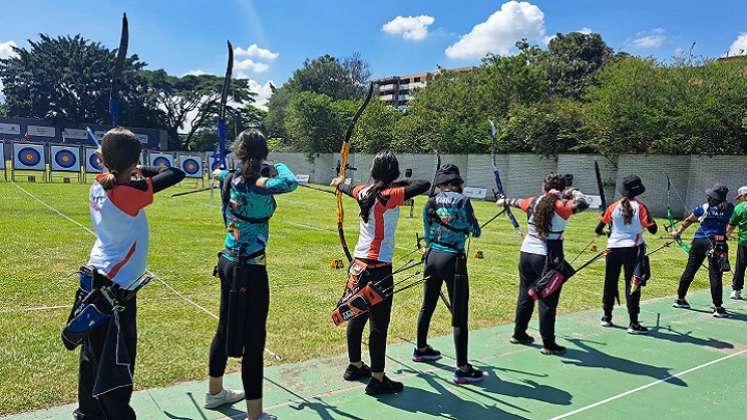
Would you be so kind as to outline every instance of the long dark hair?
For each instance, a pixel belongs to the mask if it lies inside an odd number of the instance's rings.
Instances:
[[[142,147],[138,139],[130,130],[120,127],[110,129],[104,135],[101,142],[101,153],[104,166],[108,169],[108,173],[98,183],[106,190],[111,190],[116,184],[116,177],[132,166],[137,163],[141,153]]]
[[[543,190],[545,194],[539,201],[533,213],[533,223],[538,233],[543,237],[547,237],[551,227],[552,217],[555,211],[555,202],[560,199],[560,195],[565,187],[565,176],[554,172],[546,174],[543,181]]]
[[[367,223],[369,219],[370,211],[379,195],[379,193],[394,181],[400,176],[399,165],[396,157],[391,151],[381,151],[375,156],[372,163],[371,172],[371,176],[373,180],[372,186],[368,189],[364,198],[360,200],[360,205],[361,209],[360,214],[361,218]]]
[[[235,157],[240,160],[240,165],[239,172],[246,182],[252,182],[260,177],[261,170],[263,161],[267,158],[269,151],[266,140],[266,138],[262,132],[254,128],[250,128],[243,131],[238,135],[232,144],[231,149]]]
[[[624,197],[620,200],[621,212],[625,225],[628,225],[632,223],[633,211],[630,202],[633,197],[623,196]]]

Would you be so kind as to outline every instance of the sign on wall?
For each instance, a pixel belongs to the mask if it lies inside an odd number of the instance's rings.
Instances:
[[[20,135],[20,124],[0,123],[0,134],[16,135]]]
[[[306,184],[309,183],[310,177],[310,175],[306,174],[297,174],[296,177],[297,182]]]
[[[44,137],[54,138],[56,134],[55,127],[44,126],[32,125],[27,125],[27,131],[29,136]]]
[[[196,155],[179,155],[180,168],[184,171],[187,177],[198,178],[202,177],[202,160],[200,156]]]
[[[19,143],[13,143],[13,150],[14,157],[13,161],[15,170],[33,170],[44,171],[46,162],[44,150],[44,146],[39,144]]]
[[[65,171],[78,172],[80,169],[80,162],[79,158],[80,150],[78,147],[61,146],[50,146],[51,171]]]
[[[469,187],[465,187],[463,190],[463,194],[468,197],[472,199],[485,199],[487,195],[487,189],[485,188]]]
[[[83,129],[64,128],[63,133],[63,137],[66,139],[87,140],[88,138],[86,131]]]
[[[102,172],[102,166],[98,158],[95,153],[96,149],[95,148],[91,148],[85,147],[85,169],[87,173],[98,173]]]
[[[150,161],[150,165],[158,167],[174,167],[174,159],[172,155],[159,153],[150,153],[149,155]]]

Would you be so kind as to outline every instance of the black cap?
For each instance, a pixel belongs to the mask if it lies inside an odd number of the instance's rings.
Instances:
[[[450,183],[454,181],[464,182],[460,175],[459,169],[456,165],[447,163],[439,168],[434,179],[434,183],[436,186]]]
[[[719,203],[726,201],[728,192],[729,191],[727,186],[721,183],[716,183],[710,188],[705,191],[707,195]]]
[[[574,179],[574,175],[572,174],[565,174],[564,176],[565,184],[566,188],[571,187],[573,184]]]
[[[631,197],[631,198],[639,195],[645,192],[645,187],[642,183],[641,179],[636,175],[629,175],[623,178],[621,188],[621,192],[624,196]]]

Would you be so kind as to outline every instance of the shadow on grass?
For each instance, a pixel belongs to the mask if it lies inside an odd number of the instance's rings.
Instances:
[[[602,352],[587,344],[585,340],[569,338],[566,340],[575,344],[579,349],[568,348],[564,355],[560,356],[564,359],[563,363],[586,368],[595,368],[608,369],[630,374],[642,376],[647,376],[656,379],[662,379],[670,377],[672,375],[669,368],[655,366],[618,357]],[[687,387],[687,383],[680,378],[674,377],[666,380],[666,382],[674,385]]]

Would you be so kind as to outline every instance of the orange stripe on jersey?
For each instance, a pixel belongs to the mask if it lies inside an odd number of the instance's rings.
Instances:
[[[536,198],[535,196],[524,199],[522,199],[518,200],[518,204],[520,209],[525,212],[528,212],[529,210],[532,206]]]
[[[606,224],[611,224],[614,211],[619,207],[620,203],[620,201],[618,200],[609,205],[602,216],[600,217],[600,221]]]
[[[646,205],[642,201],[636,200],[638,204],[639,208],[639,219],[641,224],[644,228],[648,228],[654,225],[654,222],[649,213]]]
[[[107,196],[115,206],[131,217],[135,217],[139,211],[153,202],[153,187],[151,178],[146,178],[147,190],[143,191],[139,189],[126,185],[117,185],[112,189],[107,191]]]
[[[124,259],[115,264],[107,275],[106,277],[111,280],[113,280],[119,272],[124,265],[131,259],[134,254],[136,250],[137,243],[133,243],[133,244],[126,255]]]
[[[564,201],[559,199],[555,201],[555,211],[558,216],[565,220],[567,220],[573,215],[574,200],[570,200]]]
[[[380,253],[381,247],[384,237],[385,224],[384,219],[384,214],[387,209],[377,200],[373,207],[373,213],[375,228],[374,237],[371,242],[367,256],[368,259],[374,260],[378,260]]]
[[[391,209],[395,208],[404,204],[405,192],[405,187],[397,187],[388,189],[382,192],[382,195],[389,198],[387,201],[387,209]]]

